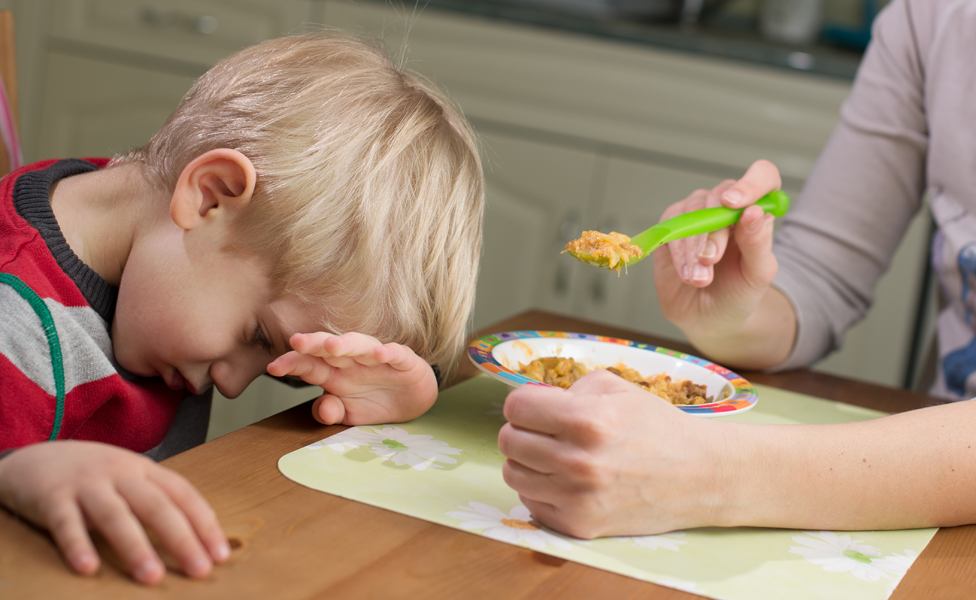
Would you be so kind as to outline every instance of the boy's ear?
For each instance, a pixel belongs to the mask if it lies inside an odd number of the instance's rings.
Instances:
[[[196,158],[184,168],[174,189],[170,207],[171,217],[178,226],[186,230],[192,229],[205,222],[212,222],[234,216],[252,200],[256,181],[256,172],[251,160],[238,151],[224,148],[209,151]]]

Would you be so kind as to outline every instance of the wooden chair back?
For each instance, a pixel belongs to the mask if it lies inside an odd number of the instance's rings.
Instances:
[[[3,139],[0,145],[0,177],[21,164],[19,133],[19,113],[14,29],[14,18],[11,10],[0,11],[0,79],[3,85],[3,93],[0,97],[0,135]]]

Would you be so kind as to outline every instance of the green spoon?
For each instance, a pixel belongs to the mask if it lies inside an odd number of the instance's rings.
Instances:
[[[657,224],[631,238],[630,244],[639,247],[643,254],[639,257],[633,257],[625,263],[621,262],[611,268],[609,258],[575,251],[567,247],[567,252],[579,260],[595,266],[618,271],[622,267],[629,267],[650,255],[655,250],[662,245],[674,240],[715,231],[735,224],[744,209],[733,209],[725,207],[712,207],[682,214]],[[777,217],[782,217],[787,212],[789,205],[789,196],[783,191],[774,191],[764,196],[756,202],[764,211]]]

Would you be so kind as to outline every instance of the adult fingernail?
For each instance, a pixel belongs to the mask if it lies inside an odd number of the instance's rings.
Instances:
[[[707,280],[709,275],[709,271],[705,266],[700,264],[696,264],[693,271],[692,276],[693,280],[700,281]]]
[[[763,216],[754,220],[753,222],[746,224],[746,228],[747,232],[752,233],[757,233],[762,227],[764,221]]]
[[[702,258],[712,258],[717,255],[717,245],[713,240],[708,240],[704,246],[699,256]]]
[[[738,205],[743,199],[743,194],[739,191],[734,189],[730,189],[723,194],[723,199],[731,204]]]
[[[686,264],[682,268],[681,273],[681,277],[684,281],[689,279],[689,268]]]

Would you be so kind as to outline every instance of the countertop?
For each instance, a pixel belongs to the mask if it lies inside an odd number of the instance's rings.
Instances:
[[[862,55],[860,51],[847,49],[823,43],[795,46],[770,41],[762,38],[752,20],[740,18],[724,18],[719,13],[699,24],[685,25],[673,21],[604,19],[502,0],[427,0],[426,8],[460,13],[524,25],[587,35],[600,38],[769,66],[845,80],[853,80]]]

